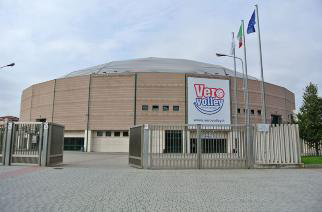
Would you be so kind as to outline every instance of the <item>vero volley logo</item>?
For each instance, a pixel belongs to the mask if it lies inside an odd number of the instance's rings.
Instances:
[[[222,108],[224,104],[224,99],[225,93],[223,89],[221,88],[209,88],[204,84],[194,84],[195,94],[196,92],[196,97],[195,102],[192,102],[195,106],[200,112],[204,114],[211,115],[218,113]]]

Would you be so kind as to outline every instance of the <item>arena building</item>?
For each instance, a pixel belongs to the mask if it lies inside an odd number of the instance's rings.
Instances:
[[[128,152],[129,143],[129,128],[135,125],[146,124],[190,124],[201,123],[224,124],[235,123],[236,117],[239,123],[244,123],[245,109],[243,90],[243,74],[237,73],[238,108],[235,107],[234,90],[234,72],[224,67],[185,59],[145,58],[123,61],[116,61],[69,73],[64,77],[33,85],[23,91],[21,101],[20,121],[30,121],[53,122],[65,125],[65,150],[80,150],[100,152]],[[267,123],[291,123],[293,111],[295,107],[295,98],[293,93],[283,87],[265,82],[265,87]],[[257,78],[249,76],[248,86],[249,90],[250,112],[251,123],[261,123],[261,101],[260,82]],[[215,117],[208,119],[203,116]]]

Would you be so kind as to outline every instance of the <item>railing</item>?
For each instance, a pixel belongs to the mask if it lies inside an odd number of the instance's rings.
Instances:
[[[185,169],[202,168],[252,168],[256,165],[296,164],[300,163],[300,145],[297,125],[280,125],[278,126],[264,125],[267,130],[260,129],[256,126],[234,125],[145,125],[131,128],[130,139],[129,163],[138,167],[156,169],[177,169],[181,168]],[[246,141],[247,130],[249,130],[249,140]]]
[[[143,126],[137,126],[130,129],[130,133],[129,148],[129,164],[136,167],[141,168],[143,167],[142,151],[143,143],[143,138],[142,136],[144,135],[143,130]]]
[[[0,127],[0,146],[2,149],[1,154],[1,163],[5,165],[26,164],[36,164],[44,166],[48,166],[57,164],[62,162],[63,158],[64,127],[53,123],[29,122],[9,122],[4,125],[4,127]]]
[[[255,143],[255,160],[256,164],[299,164],[301,161],[300,154],[301,146],[299,136],[298,125],[285,124],[283,125],[268,125],[268,131],[266,132],[255,130],[253,135]]]
[[[5,124],[0,124],[0,164],[2,164],[4,153],[4,149],[5,149],[4,145],[5,129]]]
[[[130,146],[129,159],[130,164],[135,165],[131,162],[133,153],[134,146],[137,145],[136,149],[143,150],[140,157],[141,167],[158,169],[167,168],[227,168],[246,168],[247,165],[245,137],[246,139],[246,127],[242,125],[145,125],[136,127],[131,129],[130,138]],[[134,137],[134,130],[138,130]],[[141,137],[137,133],[142,133]]]
[[[322,156],[322,142],[315,144],[314,142],[314,144],[307,142],[303,140],[301,140],[303,148],[302,149],[302,156]]]
[[[42,142],[41,142],[43,130],[42,129],[42,123],[31,123],[17,122],[13,124],[12,138],[11,145],[12,145],[11,152],[11,164],[20,163],[27,163],[36,164],[40,163],[40,154]]]

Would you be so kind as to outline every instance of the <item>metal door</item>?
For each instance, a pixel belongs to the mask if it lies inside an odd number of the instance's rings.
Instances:
[[[13,133],[13,137],[11,151],[11,164],[19,163],[36,164],[40,164],[40,154],[42,146],[42,123],[28,123],[18,122],[14,124]]]

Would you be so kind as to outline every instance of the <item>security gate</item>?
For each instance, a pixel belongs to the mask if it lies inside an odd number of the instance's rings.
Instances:
[[[141,168],[143,167],[143,152],[142,150],[144,138],[143,135],[143,126],[136,126],[138,127],[133,127],[130,129],[130,133],[129,150],[129,164],[136,167]]]
[[[49,166],[62,163],[63,159],[64,135],[64,126],[58,124],[52,123],[30,122],[10,122],[0,126],[0,140],[1,160],[1,164],[7,165],[24,164],[35,164],[43,166]]]
[[[42,138],[43,134],[42,127],[42,123],[15,123],[13,127],[13,131],[12,135],[13,137],[12,141],[11,158],[11,164],[19,163],[23,163],[40,164],[40,153],[42,146]]]
[[[298,126],[289,124],[278,125],[259,124],[250,126],[242,125],[144,125],[131,128],[129,160],[130,165],[137,166],[143,168],[159,169],[202,168],[260,168],[297,167],[301,167],[301,146],[299,137]]]
[[[136,143],[143,153],[140,159],[142,162],[142,167],[160,169],[164,168],[168,169],[175,168],[185,168],[189,169],[194,168],[247,168],[246,139],[246,127],[243,125],[144,125],[143,136],[137,136],[137,141],[130,133],[130,159],[131,157],[131,147]],[[139,126],[135,129],[142,129]]]

